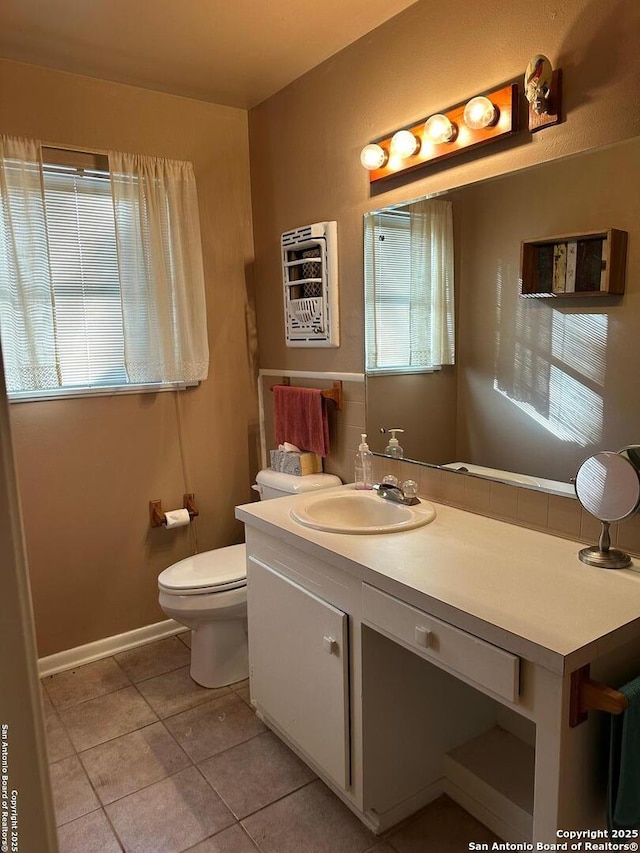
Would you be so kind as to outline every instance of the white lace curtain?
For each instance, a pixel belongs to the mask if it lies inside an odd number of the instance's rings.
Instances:
[[[455,351],[454,336],[454,265],[452,203],[434,199],[428,199],[412,204],[410,208],[411,288],[410,331],[412,362],[418,364],[430,363],[437,366],[453,364]]]
[[[131,383],[194,381],[206,378],[208,365],[205,293],[195,176],[191,163],[114,152],[109,152],[109,159],[114,207],[125,342],[125,364]]]
[[[109,156],[117,246],[126,372],[130,384],[194,382],[207,377],[208,363],[205,292],[195,179],[192,164],[113,152]],[[56,342],[55,306],[51,280],[40,143],[33,141],[0,136],[0,332],[8,391],[50,390],[61,385]]]
[[[35,390],[55,388],[60,384],[56,350],[53,301],[40,162],[40,145],[34,141],[3,136],[0,140],[0,335],[8,390]]]

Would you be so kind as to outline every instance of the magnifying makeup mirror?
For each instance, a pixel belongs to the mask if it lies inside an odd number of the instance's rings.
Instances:
[[[602,568],[613,569],[624,568],[631,565],[631,558],[623,551],[611,548],[609,529],[612,522],[620,521],[634,514],[640,505],[640,446],[630,446],[617,453],[606,451],[600,452],[588,458],[581,466],[576,476],[575,487],[578,499],[584,508],[601,521],[602,527],[598,545],[582,549],[578,555],[580,560],[586,564]]]

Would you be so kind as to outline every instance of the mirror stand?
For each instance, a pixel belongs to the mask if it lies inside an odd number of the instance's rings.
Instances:
[[[606,569],[616,569],[625,568],[631,565],[632,561],[629,555],[618,549],[610,549],[610,534],[609,534],[610,522],[601,520],[602,528],[597,546],[591,546],[580,550],[578,555],[580,560],[584,563],[593,566]]]
[[[631,565],[632,561],[628,554],[618,549],[611,549],[610,531],[610,523],[628,518],[639,510],[640,504],[640,471],[636,464],[635,446],[630,446],[617,453],[606,451],[600,452],[588,458],[580,467],[577,473],[575,484],[577,498],[583,507],[602,523],[598,546],[591,546],[580,550],[578,554],[580,561],[591,566],[606,569],[621,569]]]

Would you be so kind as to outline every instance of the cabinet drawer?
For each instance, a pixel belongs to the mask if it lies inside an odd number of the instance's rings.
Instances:
[[[519,657],[423,612],[383,592],[363,584],[363,619],[372,626],[376,626],[428,660],[512,702],[518,702],[519,682]]]

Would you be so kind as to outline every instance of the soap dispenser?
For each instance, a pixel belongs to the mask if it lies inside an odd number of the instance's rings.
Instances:
[[[372,489],[373,481],[373,456],[366,441],[366,434],[361,434],[361,441],[355,459],[355,488],[360,490],[367,489]]]
[[[398,440],[396,437],[396,433],[404,433],[403,429],[396,428],[394,429],[390,429],[391,437],[387,446],[384,451],[385,455],[392,458],[401,459],[403,458],[403,449],[400,445]]]

